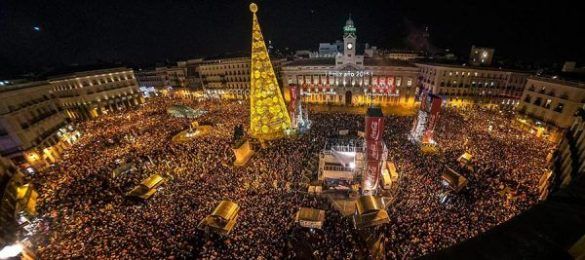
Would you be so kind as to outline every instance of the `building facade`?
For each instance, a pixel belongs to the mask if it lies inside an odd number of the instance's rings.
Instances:
[[[138,69],[140,70],[135,70],[134,73],[138,83],[141,88],[150,88],[152,87],[157,88],[161,88],[165,86],[165,82],[163,77],[162,76],[157,70],[153,69]]]
[[[465,106],[475,104],[511,109],[516,107],[524,89],[529,73],[517,71],[503,70],[495,68],[440,64],[424,63],[415,64],[420,68],[419,82],[423,88],[431,93],[442,97],[448,106]]]
[[[55,97],[59,106],[64,110],[66,115],[72,120],[76,120],[93,118],[106,113],[138,105],[144,102],[139,89],[133,70],[123,67],[110,69],[79,72],[48,79],[52,86],[52,93]]]
[[[424,57],[419,53],[412,51],[406,51],[392,50],[387,53],[383,55],[388,59],[392,59],[410,61],[422,58]]]
[[[250,66],[251,64],[250,57],[231,57],[227,58],[194,59],[183,62],[178,62],[179,66],[186,67],[188,87],[184,89],[176,91],[178,95],[188,98],[201,98],[200,92],[205,98],[245,100],[249,98],[250,88]],[[271,58],[275,74],[279,79],[282,64],[286,61],[285,59]]]
[[[384,105],[413,105],[417,89],[416,81],[418,70],[416,66],[408,62],[397,60],[370,58],[357,54],[356,50],[357,38],[356,29],[352,20],[348,19],[343,29],[343,50],[337,54],[335,58],[323,58],[303,59],[290,62],[283,66],[282,74],[283,89],[286,101],[290,101],[290,91],[300,91],[303,102],[319,104],[350,105],[367,105],[371,104]]]
[[[343,47],[343,43],[341,41],[337,41],[334,43],[321,43],[319,44],[318,57],[323,58],[332,58],[336,57],[336,56]]]
[[[518,107],[520,113],[526,115],[543,122],[561,128],[569,128],[574,120],[574,116],[578,109],[582,108],[585,103],[585,84],[583,83],[557,79],[533,76],[528,79]]]
[[[58,105],[51,92],[53,87],[48,81],[38,81],[0,87],[0,155],[10,158],[19,163],[29,162],[32,166],[42,166],[47,163],[55,162],[59,157],[60,152],[66,147],[68,142],[64,138],[74,130],[69,128],[65,113]]]
[[[177,88],[186,87],[190,84],[187,79],[187,69],[184,63],[180,65],[171,67],[157,67],[154,69],[142,69],[134,71],[137,81],[140,87],[149,88],[153,87],[159,89],[165,87],[173,87]]]
[[[556,149],[553,153],[552,160],[550,160],[550,165],[551,173],[547,175],[543,176],[542,184],[546,184],[547,190],[553,191],[565,188],[570,185],[572,181],[584,175],[585,169],[585,111],[583,108],[579,108],[575,114],[574,119],[570,127],[566,129]]]
[[[24,227],[36,216],[36,199],[39,195],[34,189],[32,184],[26,182],[25,178],[25,174],[8,159],[0,157],[0,250],[5,246],[17,242],[23,238]]]
[[[159,75],[163,80],[165,82],[165,86],[169,86],[181,88],[182,87],[186,87],[188,82],[187,81],[187,69],[184,67],[176,66],[172,66],[174,67],[159,68],[155,69],[159,72]]]
[[[215,59],[207,60],[199,65],[198,70],[201,77],[204,90],[206,95],[217,98],[228,99],[232,98],[241,99],[247,98],[249,94],[250,82],[250,57],[235,57],[237,58]]]
[[[199,66],[204,63],[204,59],[202,58],[198,58],[200,59],[189,59],[191,60],[177,62],[177,66],[185,68],[186,74],[186,87],[189,89],[202,89],[203,84],[202,83],[202,78],[199,70]]]

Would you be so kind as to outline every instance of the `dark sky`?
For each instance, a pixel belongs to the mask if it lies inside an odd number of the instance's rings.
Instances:
[[[158,61],[185,59],[231,52],[246,51],[250,48],[251,15],[248,9],[249,1],[231,0],[174,0],[114,0],[35,0],[0,0],[0,76],[30,71],[38,71],[44,67],[119,61],[128,64],[153,64]],[[431,41],[435,46],[453,49],[457,54],[466,56],[472,44],[495,47],[497,56],[532,62],[562,62],[566,60],[585,61],[585,45],[581,39],[585,32],[582,20],[579,16],[585,10],[567,1],[529,2],[501,1],[464,1],[442,0],[429,1],[403,0],[371,1],[264,0],[257,1],[260,7],[259,16],[265,39],[271,39],[277,48],[316,49],[319,42],[331,42],[341,38],[342,27],[350,11],[358,30],[358,43],[366,42],[386,48],[404,47],[404,42],[413,25],[419,28],[429,25],[431,29]],[[34,30],[37,25],[41,31]]]

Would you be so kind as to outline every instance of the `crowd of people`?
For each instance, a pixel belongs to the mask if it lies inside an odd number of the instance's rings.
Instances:
[[[364,122],[364,115],[337,113],[311,113],[312,129],[303,136],[270,141],[261,146],[256,144],[256,153],[245,167],[233,167],[233,129],[238,125],[248,126],[248,105],[235,102],[205,101],[180,101],[191,106],[209,111],[196,120],[213,124],[213,133],[182,143],[172,143],[172,136],[190,127],[191,120],[169,116],[165,110],[179,101],[157,96],[139,107],[102,116],[78,125],[83,134],[78,142],[65,151],[61,161],[37,174],[33,180],[41,196],[39,200],[39,225],[32,239],[41,258],[52,259],[89,257],[114,259],[161,258],[249,259],[254,258],[305,258],[349,259],[362,257],[369,254],[360,233],[354,230],[350,217],[342,215],[333,208],[327,198],[306,193],[307,184],[315,178],[318,165],[318,154],[324,147],[328,137],[339,129],[362,130]],[[386,255],[390,258],[413,258],[434,252],[475,236],[518,214],[537,202],[537,187],[551,144],[508,127],[511,116],[478,109],[458,110],[444,110],[434,135],[441,152],[429,155],[421,154],[419,147],[408,140],[407,135],[412,125],[412,117],[387,116],[384,137],[391,158],[396,164],[401,175],[392,205],[388,207],[390,223],[374,230],[382,236]],[[214,210],[221,199],[235,201],[241,208],[235,228],[229,235],[223,237],[197,229],[199,222]],[[439,177],[448,164],[469,179],[469,186],[446,204],[438,198],[446,190]],[[142,202],[130,199],[124,194],[153,173],[161,174],[167,179],[151,199]],[[301,207],[312,207],[326,210],[326,219],[322,230],[310,230],[299,227],[294,221],[294,214]],[[472,171],[462,168],[455,159],[466,150],[474,156]],[[129,164],[135,169],[114,175],[115,170]],[[512,191],[515,199],[501,195],[503,190]]]

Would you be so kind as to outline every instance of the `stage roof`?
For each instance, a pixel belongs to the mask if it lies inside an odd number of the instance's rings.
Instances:
[[[325,212],[324,210],[314,209],[316,208],[301,207],[298,213],[297,217],[297,221],[301,220],[306,221],[319,222],[323,222],[325,219]]]
[[[360,197],[356,203],[356,207],[359,214],[361,215],[379,210],[384,209],[381,199],[377,197],[369,195],[365,196]]]
[[[237,213],[239,209],[239,206],[235,203],[231,201],[224,200],[220,202],[220,203],[214,210],[211,215],[212,216],[219,217],[225,220],[229,220],[233,218]]]

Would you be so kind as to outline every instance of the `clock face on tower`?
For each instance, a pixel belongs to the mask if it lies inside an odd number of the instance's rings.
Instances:
[[[353,44],[352,43],[348,43],[347,45],[347,49],[350,50],[353,48]]]

